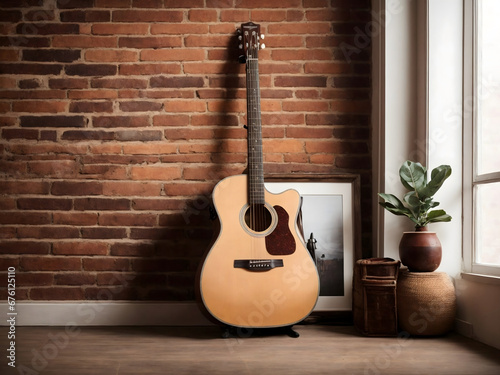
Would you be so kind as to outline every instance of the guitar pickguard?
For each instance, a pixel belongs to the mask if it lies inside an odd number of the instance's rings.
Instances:
[[[288,224],[289,220],[289,216],[285,209],[279,205],[275,205],[274,208],[278,217],[278,222],[276,227],[273,232],[265,237],[265,242],[266,248],[269,254],[274,255],[290,255],[294,253],[296,248],[296,243],[294,237],[290,231]]]

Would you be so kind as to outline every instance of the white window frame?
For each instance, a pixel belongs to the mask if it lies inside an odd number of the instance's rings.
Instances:
[[[477,62],[476,43],[477,31],[477,14],[478,0],[464,0],[464,55],[463,64],[464,68],[463,85],[464,89],[463,102],[463,124],[464,130],[463,153],[463,245],[464,271],[469,273],[500,277],[500,267],[481,264],[475,262],[476,257],[475,240],[475,191],[474,186],[491,182],[500,182],[500,173],[493,173],[477,176],[477,157],[473,157],[477,146],[477,137],[475,133],[475,125],[478,120],[478,115],[475,109],[478,108],[478,95],[476,91],[477,73]]]

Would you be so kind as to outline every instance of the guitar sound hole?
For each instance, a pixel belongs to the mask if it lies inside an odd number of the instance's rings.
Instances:
[[[256,232],[262,232],[266,230],[271,226],[272,222],[272,216],[268,209],[265,205],[261,204],[254,204],[250,205],[245,213],[245,222],[248,227],[252,230]]]

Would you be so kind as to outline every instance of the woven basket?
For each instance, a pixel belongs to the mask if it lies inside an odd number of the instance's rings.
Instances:
[[[450,331],[453,327],[456,309],[456,299],[454,286],[451,279],[446,273],[440,272],[410,272],[404,270],[400,272],[397,287],[397,298],[398,320],[400,330],[405,331],[412,335],[429,336],[445,334]]]

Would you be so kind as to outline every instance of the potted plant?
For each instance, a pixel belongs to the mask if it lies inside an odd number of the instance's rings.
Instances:
[[[451,174],[453,169],[448,165],[442,165],[432,170],[430,181],[427,177],[427,169],[419,163],[405,160],[399,171],[400,179],[403,185],[408,190],[402,201],[392,194],[378,193],[384,201],[378,203],[393,214],[408,217],[415,225],[415,232],[404,232],[399,247],[399,253],[402,263],[408,267],[411,272],[431,272],[438,268],[441,261],[442,248],[436,233],[427,231],[427,224],[438,222],[449,222],[453,218],[441,209],[433,209],[440,204],[432,198]]]

